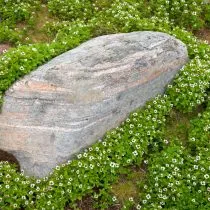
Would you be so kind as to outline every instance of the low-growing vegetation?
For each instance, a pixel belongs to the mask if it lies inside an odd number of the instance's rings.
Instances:
[[[210,209],[210,105],[209,101],[210,67],[210,45],[206,42],[197,39],[191,32],[204,26],[209,28],[209,5],[200,0],[170,0],[144,1],[128,0],[124,1],[114,0],[97,0],[93,1],[73,0],[66,1],[50,0],[45,2],[27,0],[19,2],[20,1],[0,0],[0,11],[0,42],[10,42],[14,47],[0,56],[0,101],[3,102],[3,96],[6,90],[18,79],[54,57],[68,50],[93,37],[105,34],[148,30],[165,32],[183,41],[187,46],[190,60],[180,71],[172,83],[168,85],[164,95],[156,97],[142,108],[132,112],[124,122],[116,128],[106,133],[103,138],[64,164],[57,166],[49,176],[41,179],[26,176],[16,171],[16,166],[4,161],[0,162],[0,208],[4,210],[17,209],[58,210],[67,208],[78,209],[78,201],[89,195],[93,201],[93,208],[102,209],[107,209],[111,206],[117,206],[121,209],[160,209],[177,210]],[[36,29],[36,13],[44,2],[48,7],[52,17],[43,26],[43,32],[53,40],[48,43],[34,43],[33,39],[25,40],[23,34]],[[187,126],[177,128],[172,132],[174,117],[179,114],[183,119],[186,115]],[[19,28],[17,24],[25,24],[26,30]],[[169,120],[172,124],[168,124]]]

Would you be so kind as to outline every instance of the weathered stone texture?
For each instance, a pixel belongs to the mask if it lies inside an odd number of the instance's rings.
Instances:
[[[130,112],[138,107],[143,106],[145,102],[159,94],[164,92],[165,87],[174,77],[177,72],[188,60],[187,50],[184,44],[175,38],[163,33],[155,32],[135,32],[126,34],[107,35],[95,38],[55,58],[14,84],[6,93],[2,110],[0,117],[0,148],[14,154],[27,174],[42,177],[46,175],[58,164],[66,161],[83,148],[87,147],[103,136],[106,131],[120,124]]]

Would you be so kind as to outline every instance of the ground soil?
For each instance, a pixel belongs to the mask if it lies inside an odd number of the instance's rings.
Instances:
[[[94,201],[92,197],[91,196],[88,196],[84,197],[81,201],[77,202],[77,207],[82,210],[95,210],[97,209],[93,208]],[[115,205],[114,205],[108,208],[107,210],[120,210],[122,206],[121,206],[117,204]],[[72,208],[68,207],[66,207],[65,210],[73,210]]]
[[[195,31],[195,35],[199,38],[203,40],[207,40],[210,45],[210,28],[208,29],[209,28],[205,28],[200,30],[196,32]]]
[[[0,44],[0,54],[2,54],[4,50],[8,50],[11,46],[8,44]]]
[[[8,162],[16,165],[17,171],[21,172],[20,171],[20,166],[18,160],[11,154],[7,152],[0,149],[0,162],[3,161],[8,161]]]

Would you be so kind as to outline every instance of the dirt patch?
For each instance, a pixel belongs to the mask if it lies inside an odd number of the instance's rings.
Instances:
[[[209,45],[210,43],[210,29],[205,28],[203,29],[202,29],[196,32],[195,33],[196,36],[201,39],[204,40],[208,41]]]
[[[18,172],[20,172],[20,165],[18,161],[14,156],[14,155],[11,154],[7,152],[0,149],[0,162],[3,161],[7,161],[12,164],[15,164]]]
[[[77,208],[80,210],[98,210],[100,209],[96,209],[92,206],[94,206],[94,199],[90,196],[86,196],[82,198],[82,200],[77,202]],[[119,204],[116,204],[111,206],[107,209],[105,210],[119,210],[123,207]],[[68,207],[66,207],[65,210],[73,210],[72,208]]]
[[[0,44],[0,54],[1,54],[5,51],[3,50],[8,50],[11,46],[8,44]]]
[[[90,210],[94,210],[93,206],[93,202],[94,202],[91,196],[84,196],[82,200],[77,202],[77,207],[80,209]],[[73,210],[72,208],[68,207],[66,207],[65,210]]]
[[[36,12],[35,22],[33,26],[31,28],[25,23],[24,22],[19,24],[18,27],[22,32],[23,28],[26,28],[27,32],[25,36],[23,41],[27,40],[28,37],[29,38],[31,43],[50,43],[55,37],[49,33],[48,34],[44,28],[45,23],[49,22],[47,23],[57,22],[58,20],[56,17],[51,15],[46,5],[44,4],[42,4],[39,11]],[[28,43],[27,41],[25,42]]]

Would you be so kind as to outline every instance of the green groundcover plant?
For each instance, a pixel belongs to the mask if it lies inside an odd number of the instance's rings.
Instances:
[[[21,24],[24,25],[32,26],[34,24],[35,20],[35,16],[36,12],[40,7],[41,2],[40,1],[28,0],[0,0],[0,43],[4,42],[8,42],[13,44],[18,43],[21,41],[22,34],[24,33],[24,30],[18,30],[17,32],[16,24],[18,23],[22,23],[18,26],[21,28]]]
[[[14,166],[4,162],[0,162],[0,208],[4,210],[21,208],[42,210],[55,209],[63,209],[67,205],[76,209],[76,201],[81,200],[87,194],[92,195],[99,209],[104,209],[113,203],[118,202],[116,197],[109,194],[112,183],[116,182],[120,174],[126,173],[127,167],[133,165],[141,165],[144,161],[148,168],[147,178],[139,187],[141,195],[137,202],[130,198],[122,208],[128,209],[133,206],[137,209],[159,209],[163,208],[172,210],[189,209],[210,209],[210,194],[209,177],[210,167],[209,160],[210,154],[209,150],[210,124],[209,92],[210,72],[210,46],[205,42],[198,40],[189,32],[176,26],[176,21],[170,22],[172,18],[164,17],[143,18],[142,13],[138,13],[138,1],[135,6],[128,1],[123,2],[115,1],[107,10],[100,9],[93,18],[78,20],[74,23],[68,23],[56,29],[56,37],[52,43],[46,44],[21,45],[3,54],[0,58],[0,85],[1,101],[6,90],[18,79],[54,57],[66,51],[95,36],[107,33],[129,32],[139,30],[161,31],[169,34],[183,41],[187,46],[190,59],[187,65],[182,68],[163,96],[159,95],[154,99],[146,104],[142,109],[138,109],[131,113],[125,121],[118,127],[106,133],[103,138],[77,155],[74,159],[56,167],[53,172],[47,177],[40,179],[25,176],[23,172],[17,173]],[[205,111],[192,121],[187,144],[183,145],[179,139],[168,140],[164,138],[166,118],[173,107],[183,112],[193,111],[199,104],[205,104]],[[163,5],[162,1],[157,1],[157,9]],[[129,13],[130,10],[136,13]],[[80,4],[81,0],[76,2]]]
[[[159,150],[153,154],[148,158],[148,175],[146,183],[141,183],[140,189],[143,195],[138,205],[137,203],[137,209],[143,208],[144,209],[160,209],[164,207],[166,209],[210,209],[210,182],[209,178],[210,174],[210,153],[209,149],[210,125],[210,113],[209,111],[210,107],[209,104],[206,110],[196,118],[191,121],[187,145],[183,146],[181,139],[174,139],[170,142],[166,140],[163,142],[166,144],[160,146],[162,147],[161,152]]]
[[[1,33],[0,40],[8,41],[15,44],[22,43],[26,43],[26,41],[21,39],[21,33],[24,33],[24,29],[19,28],[19,37],[17,41],[16,23],[22,23],[26,27],[33,28],[36,20],[36,11],[39,10],[42,3],[46,3],[49,9],[49,11],[52,15],[57,17],[61,20],[72,22],[78,20],[87,22],[97,16],[105,17],[107,16],[111,25],[113,18],[121,18],[121,23],[125,19],[131,19],[131,17],[140,16],[143,18],[150,18],[155,16],[159,18],[164,19],[178,26],[187,28],[189,30],[197,30],[204,26],[210,26],[209,16],[210,12],[210,4],[205,4],[203,0],[130,0],[126,0],[122,1],[118,0],[62,0],[64,1],[56,0],[36,0],[38,1],[26,0],[22,1],[18,0],[0,0],[0,22],[3,21],[12,32],[8,34],[4,33]]]
[[[128,15],[134,15],[138,13],[141,13],[143,17],[147,17],[156,16],[160,18],[165,18],[179,26],[189,27],[193,29],[200,28],[204,24],[205,18],[209,18],[204,13],[209,11],[203,8],[208,8],[203,2],[203,0],[187,0],[189,1],[181,0],[126,0],[122,1],[118,0],[111,1],[105,0],[88,1],[80,0],[67,0],[63,1],[55,0],[49,0],[48,5],[51,12],[56,15],[65,20],[72,20],[79,19],[86,20],[100,11],[112,10],[112,15],[117,15],[117,13],[122,13],[121,15],[128,13]],[[102,3],[103,7],[98,6]]]
[[[40,1],[26,0],[0,0],[0,13],[1,21],[7,21],[11,23],[17,23],[15,22],[25,21],[29,20],[32,15],[32,12],[38,8],[40,4]]]

